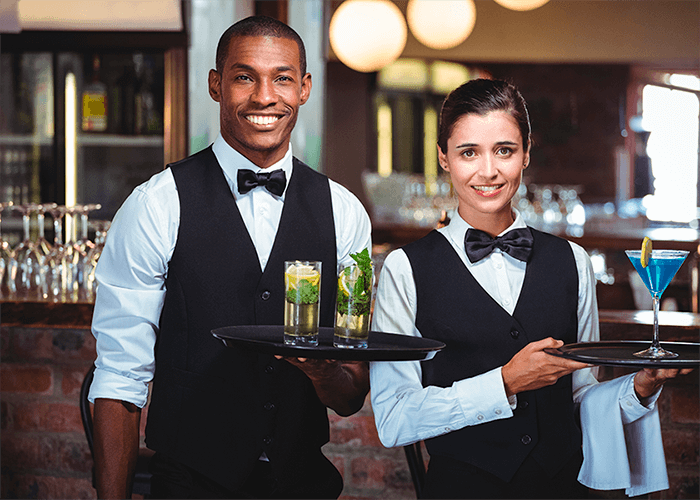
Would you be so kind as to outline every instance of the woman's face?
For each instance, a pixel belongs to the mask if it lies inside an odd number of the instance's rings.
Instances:
[[[522,172],[529,162],[529,151],[524,150],[520,131],[515,120],[509,113],[502,111],[492,111],[485,115],[467,114],[458,119],[447,142],[447,151],[443,152],[438,146],[438,157],[442,168],[450,173],[453,185],[459,200],[459,215],[473,226],[494,235],[498,234],[507,228],[513,221],[511,206],[511,200],[517,191],[521,181]]]

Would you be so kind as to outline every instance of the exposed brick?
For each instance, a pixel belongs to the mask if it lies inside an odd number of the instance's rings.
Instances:
[[[352,459],[350,475],[353,487],[366,488],[394,488],[400,485],[405,485],[408,473],[407,466],[405,464],[398,464],[394,461],[389,459],[373,459],[369,457],[361,457]]]
[[[665,428],[663,434],[664,449],[667,464],[674,464],[695,465],[699,464],[700,442],[698,430],[688,431]]]
[[[27,474],[10,476],[3,473],[2,498],[30,498],[53,499],[96,499],[96,493],[89,478],[57,477],[34,475]]]
[[[79,442],[67,439],[55,439],[44,443],[48,451],[49,447],[56,455],[56,468],[62,471],[89,474],[92,470],[92,459],[86,439]]]
[[[683,385],[676,387],[672,387],[667,396],[670,400],[670,415],[671,421],[679,423],[689,423],[696,424],[700,423],[700,407],[698,395],[698,387],[691,385]]]
[[[3,432],[9,428],[10,418],[10,408],[7,402],[3,401],[0,404],[0,428]]]
[[[67,367],[62,370],[62,392],[65,397],[72,398],[76,401],[78,401],[80,394],[81,386],[86,373],[91,365],[87,363],[85,366],[73,367]]]
[[[14,354],[17,360],[39,360],[52,359],[54,352],[52,342],[52,335],[50,330],[30,328],[16,328],[14,332],[13,343]]]
[[[20,365],[14,364],[4,364],[0,369],[0,391],[5,392],[46,394],[51,394],[53,387],[53,379],[51,367],[43,366]]]
[[[366,446],[379,447],[383,446],[379,440],[373,416],[358,414],[350,417],[344,418],[333,415],[328,415],[332,425],[331,438],[331,443],[338,444],[347,444],[355,446],[362,445]]]
[[[30,468],[45,468],[47,457],[42,456],[40,442],[40,438],[15,433],[8,435],[4,433],[0,442],[0,459],[3,469],[3,475],[6,471],[15,472]]]
[[[41,401],[35,401],[24,404],[18,404],[14,413],[15,430],[26,431],[73,432],[83,432],[83,428],[79,408],[76,404],[58,403],[49,403]]]
[[[53,338],[52,341],[53,345],[54,355],[57,359],[66,360],[80,360],[91,361],[96,359],[95,340],[89,329],[56,329],[52,331]]]
[[[685,471],[669,471],[669,478],[670,488],[666,492],[666,498],[689,499],[695,499],[700,498],[700,478],[697,469],[693,470]]]

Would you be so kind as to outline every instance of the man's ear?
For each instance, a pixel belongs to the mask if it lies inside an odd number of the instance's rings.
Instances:
[[[300,105],[305,104],[309,99],[312,86],[312,78],[310,73],[306,73],[302,79],[301,92],[301,96]]]
[[[212,99],[217,102],[221,102],[221,77],[219,73],[215,70],[211,69],[208,76],[208,87],[209,93]]]

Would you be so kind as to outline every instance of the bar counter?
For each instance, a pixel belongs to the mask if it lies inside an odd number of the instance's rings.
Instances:
[[[12,302],[0,302],[1,362],[1,393],[2,417],[0,458],[3,465],[0,498],[96,498],[91,481],[92,461],[83,430],[79,410],[80,385],[95,356],[95,342],[90,330],[93,304],[59,304]],[[383,448],[378,439],[368,398],[360,412],[348,418],[341,418],[329,410],[331,442],[323,449],[344,476],[345,487],[341,498],[416,498],[403,450]],[[697,498],[700,485],[700,403],[698,399],[698,370],[667,383],[659,403],[670,489],[647,498]],[[600,314],[602,340],[651,340],[651,311],[602,310]],[[700,336],[700,314],[661,311],[661,340],[698,341]],[[630,372],[628,367],[601,367],[601,381]],[[591,491],[591,498],[623,498],[625,493]],[[142,433],[145,422],[146,408],[142,421]]]

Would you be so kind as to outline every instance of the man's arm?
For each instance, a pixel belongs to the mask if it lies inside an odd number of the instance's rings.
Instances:
[[[98,498],[111,499],[119,499],[130,498],[134,471],[138,455],[139,445],[139,434],[141,409],[130,403],[111,399],[97,398],[94,404],[94,443],[96,486]]]
[[[357,362],[351,361],[343,362],[332,360],[319,360],[304,358],[284,358],[291,364],[299,368],[309,377],[313,384],[320,401],[326,406],[332,409],[339,415],[344,417],[349,416],[359,411],[362,407],[369,390],[369,371],[367,362]]]

